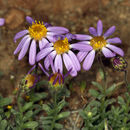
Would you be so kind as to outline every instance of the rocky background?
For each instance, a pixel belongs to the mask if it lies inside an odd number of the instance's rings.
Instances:
[[[11,95],[13,90],[17,87],[20,80],[27,72],[30,66],[28,66],[27,57],[20,61],[17,60],[17,56],[13,56],[13,52],[18,44],[13,42],[13,38],[15,34],[21,30],[26,28],[25,16],[29,15],[38,20],[42,20],[49,23],[53,25],[63,26],[69,28],[72,33],[78,33],[89,34],[88,29],[91,26],[95,26],[99,18],[103,21],[104,29],[105,32],[110,26],[115,25],[116,27],[116,31],[113,36],[118,36],[122,39],[122,44],[121,46],[125,52],[125,58],[130,65],[130,6],[130,0],[0,0],[0,17],[4,17],[6,21],[6,25],[0,28],[0,92],[5,96]],[[93,80],[100,81],[100,77],[98,73],[98,68],[99,66],[96,60],[95,63],[90,71],[81,73],[77,77],[71,80],[77,81],[72,85],[76,88],[74,93],[78,93],[78,86],[80,82],[85,80],[90,89],[92,79]],[[106,66],[107,71],[111,75],[108,77],[110,83],[121,81],[124,79],[124,74],[121,72],[117,72]],[[78,101],[76,96],[71,103]],[[128,79],[130,82],[130,72],[128,75]],[[130,66],[128,66],[128,70],[130,71]]]

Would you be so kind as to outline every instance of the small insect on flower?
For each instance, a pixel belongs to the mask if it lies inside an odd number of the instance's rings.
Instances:
[[[78,71],[80,71],[81,67],[79,61],[76,56],[74,52],[72,51],[74,50],[85,51],[89,51],[93,48],[89,45],[88,46],[84,44],[84,45],[77,42],[78,43],[71,43],[72,40],[74,36],[71,34],[67,34],[65,35],[60,35],[56,37],[54,42],[50,43],[50,46],[47,47],[41,50],[37,55],[37,61],[39,61],[45,58],[44,63],[46,69],[48,70],[49,66],[50,66],[50,62],[48,61],[50,61],[48,57],[51,56],[54,63],[55,68],[58,73],[58,69],[59,70],[61,74],[63,71],[63,61],[64,63],[64,64],[68,72],[72,67],[72,71],[70,73],[71,76],[76,76]]]
[[[102,52],[105,57],[108,58],[115,57],[116,55],[117,54],[121,56],[124,56],[124,54],[123,50],[118,47],[114,46],[116,45],[110,45],[113,44],[120,44],[121,42],[120,38],[118,37],[111,38],[107,39],[107,37],[109,37],[113,32],[114,34],[115,28],[115,26],[110,27],[102,36],[103,29],[103,25],[101,20],[99,20],[97,24],[97,29],[93,28],[95,27],[90,27],[89,30],[90,34],[94,35],[92,36],[89,35],[75,34],[77,40],[82,40],[82,44],[86,45],[90,45],[92,47],[91,51],[80,51],[77,56],[80,62],[82,62],[84,59],[83,66],[84,70],[89,70],[91,67],[94,61],[95,56],[96,52],[100,51],[101,52]]]
[[[3,26],[5,22],[5,19],[4,18],[0,18],[0,26]]]
[[[49,58],[51,66],[53,73],[49,75],[45,70],[41,64],[39,62],[39,65],[43,72],[47,75],[49,79],[48,79],[50,87],[55,89],[63,87],[64,83],[64,79],[69,75],[72,70],[71,68],[64,76],[60,71],[59,69],[58,72],[55,68],[55,65],[54,67],[52,59],[49,55]]]
[[[113,68],[118,71],[125,71],[128,65],[128,64],[124,58],[119,56],[112,58],[111,60]]]
[[[48,44],[54,40],[54,35],[60,34],[64,34],[68,32],[68,29],[67,29],[63,27],[52,26],[47,23],[42,22],[38,21],[35,20],[28,16],[27,15],[26,20],[30,25],[28,29],[24,30],[21,31],[16,34],[14,38],[14,42],[16,42],[16,40],[22,37],[23,37],[18,46],[14,52],[14,55],[18,53],[20,51],[18,58],[18,60],[20,60],[24,57],[28,50],[29,48],[29,61],[30,65],[34,65],[36,61],[37,45],[38,44],[39,44],[39,48],[40,50],[42,49]]]

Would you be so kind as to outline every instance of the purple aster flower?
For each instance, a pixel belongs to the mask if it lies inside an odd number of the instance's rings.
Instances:
[[[64,64],[68,72],[72,67],[72,71],[70,72],[71,76],[75,76],[77,75],[77,71],[80,71],[81,67],[79,61],[76,56],[72,50],[73,49],[83,51],[88,51],[92,50],[92,47],[89,45],[82,44],[79,42],[80,43],[76,43],[70,44],[70,43],[73,38],[74,37],[72,37],[74,35],[70,34],[66,34],[68,35],[61,36],[60,35],[58,39],[55,39],[55,41],[51,43],[47,47],[42,49],[37,55],[37,56],[36,60],[39,61],[43,59],[44,58],[45,58],[44,63],[46,69],[48,70],[48,69],[50,65],[49,56],[51,56],[53,61],[54,61],[54,65],[57,72],[58,72],[59,69],[60,73],[64,72],[63,71],[63,61],[64,63]],[[72,36],[69,36],[71,35],[72,35]]]
[[[61,73],[59,69],[58,68],[58,72],[56,69],[53,63],[52,59],[53,58],[49,56],[49,58],[51,66],[53,73],[49,75],[45,70],[41,64],[39,63],[38,63],[43,72],[47,75],[49,79],[48,79],[51,86],[56,88],[62,86],[63,86],[64,82],[64,79],[71,73],[72,69],[72,68],[64,75]]]
[[[0,26],[3,26],[5,22],[5,19],[4,18],[0,18]]]
[[[103,25],[101,20],[99,20],[97,24],[97,29],[93,28],[95,27],[90,27],[89,30],[90,34],[92,34],[92,36],[89,35],[75,34],[77,40],[83,40],[82,42],[83,44],[89,46],[87,45],[91,45],[93,49],[92,50],[88,52],[89,51],[80,51],[77,55],[78,58],[80,62],[82,62],[84,58],[85,59],[83,63],[83,67],[85,70],[89,70],[91,67],[93,63],[95,57],[95,53],[98,51],[102,51],[103,55],[107,58],[113,57],[117,54],[121,56],[124,56],[124,54],[123,50],[118,47],[117,47],[114,45],[111,44],[120,44],[121,42],[120,38],[116,37],[112,38],[108,38],[108,40],[107,37],[109,37],[113,32],[114,34],[115,28],[115,26],[110,27],[103,35]]]
[[[63,27],[52,26],[47,23],[39,22],[41,21],[36,21],[30,17],[28,16],[27,15],[26,20],[30,25],[28,29],[24,30],[21,31],[16,34],[14,38],[14,42],[16,42],[16,40],[22,37],[23,37],[20,42],[18,46],[14,52],[14,55],[18,53],[20,51],[18,58],[18,60],[20,60],[24,57],[28,50],[29,48],[29,63],[32,65],[34,65],[36,61],[37,45],[38,43],[39,45],[40,50],[44,48],[49,42],[49,41],[53,42],[54,40],[54,35],[60,34],[64,34],[68,32],[68,29],[67,29]]]

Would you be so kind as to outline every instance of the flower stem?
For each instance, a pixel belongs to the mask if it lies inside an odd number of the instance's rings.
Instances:
[[[51,125],[51,129],[49,130],[53,130],[55,126],[55,124],[57,113],[56,109],[57,107],[57,94],[55,90],[53,96],[54,108],[54,115],[53,120]]]
[[[19,118],[20,122],[19,130],[22,130],[23,122],[23,115],[21,101],[20,102],[21,98],[20,100],[21,96],[21,89],[19,89],[17,96],[17,101],[18,109],[20,113],[20,114]]]

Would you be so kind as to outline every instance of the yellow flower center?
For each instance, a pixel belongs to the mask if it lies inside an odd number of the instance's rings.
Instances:
[[[69,43],[67,38],[63,39],[65,40],[57,40],[54,44],[54,49],[56,50],[57,54],[62,54],[69,51],[69,44],[71,43]]]
[[[94,48],[92,49],[97,50],[102,49],[102,47],[106,46],[107,43],[105,39],[103,38],[105,37],[100,36],[96,36],[98,37],[95,37],[90,40],[90,45]]]
[[[52,85],[55,87],[57,87],[61,85],[62,84],[63,80],[63,78],[61,74],[59,73],[55,73],[50,79],[49,81],[51,85]],[[55,84],[53,85],[53,81],[54,82],[57,76],[58,76],[58,78]],[[62,83],[60,84],[59,82],[59,78],[62,80],[60,82]]]
[[[33,86],[35,81],[35,76],[30,74],[28,74],[25,78],[26,82],[27,80],[26,87],[28,87],[28,88]]]
[[[44,24],[43,25],[43,21],[41,24],[39,20],[39,22],[35,21],[36,22],[31,24],[33,25],[29,27],[29,32],[30,36],[36,40],[40,40],[44,37],[46,36],[47,32],[47,30]]]
[[[12,109],[12,107],[13,106],[9,105],[8,104],[7,109]]]

